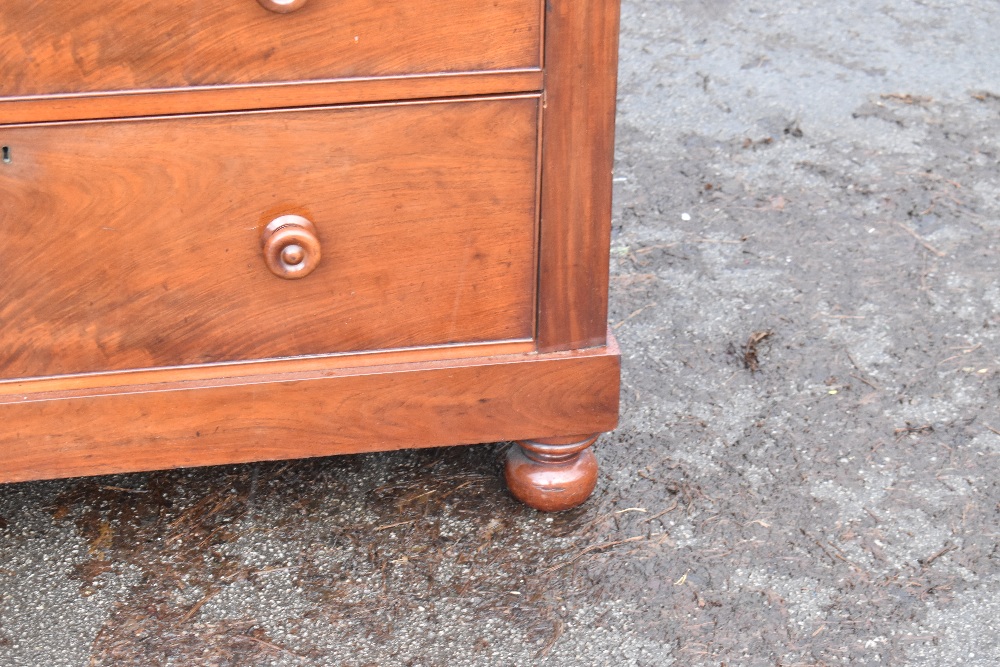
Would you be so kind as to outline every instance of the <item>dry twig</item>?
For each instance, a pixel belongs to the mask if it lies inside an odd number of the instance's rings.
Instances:
[[[611,541],[587,547],[565,562],[553,566],[542,571],[544,573],[554,572],[574,563],[586,555],[593,552],[614,547],[622,544],[646,540],[646,536],[641,535],[621,540]]]
[[[907,435],[929,433],[934,431],[933,425],[929,424],[918,426],[913,426],[907,423],[907,426],[894,429],[894,435],[900,437]]]
[[[624,319],[613,325],[612,329],[616,330],[627,322],[635,317],[641,313],[645,310],[656,305],[655,301],[654,303],[650,303],[634,311]]]
[[[850,374],[850,377],[854,378],[860,381],[878,391],[881,391],[881,387],[874,383],[858,375]]]
[[[194,616],[206,602],[218,593],[221,589],[211,589],[202,598],[176,623],[180,625],[184,624]]]
[[[947,254],[939,250],[928,242],[915,231],[911,228],[904,224],[896,221],[895,224],[910,235],[927,250],[938,257],[945,257]]]
[[[545,646],[536,654],[535,659],[537,660],[546,656],[553,648],[563,632],[564,624],[562,620],[557,619],[554,625],[553,634]]]
[[[743,348],[744,352],[743,358],[745,366],[752,372],[759,371],[759,363],[757,346],[763,341],[771,336],[773,332],[770,330],[752,332]]]
[[[929,567],[936,560],[942,556],[958,548],[955,544],[947,544],[944,548],[927,558],[918,561],[924,568]]]

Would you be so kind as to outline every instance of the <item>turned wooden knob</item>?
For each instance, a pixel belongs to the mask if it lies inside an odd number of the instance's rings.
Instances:
[[[597,462],[591,447],[597,439],[598,435],[516,441],[509,451],[505,465],[505,475],[509,490],[517,499],[538,510],[549,512],[566,510],[580,505],[589,497],[596,487],[598,472]]]
[[[306,218],[296,215],[285,215],[272,220],[263,230],[261,240],[265,262],[272,273],[279,277],[287,279],[298,279],[309,275],[317,266],[321,257],[320,243],[314,225]]]
[[[259,4],[270,11],[277,13],[289,13],[297,10],[306,4],[307,0],[258,0]]]

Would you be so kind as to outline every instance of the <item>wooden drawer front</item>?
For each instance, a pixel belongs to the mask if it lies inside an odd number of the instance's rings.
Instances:
[[[0,5],[0,97],[258,83],[422,73],[528,68],[540,66],[541,3],[537,0],[312,0],[292,13],[282,14],[269,11],[255,0],[125,0],[110,2],[83,0],[1,0]]]
[[[0,127],[0,141],[9,160],[0,165],[0,379],[417,346],[532,338],[533,328],[536,222],[537,96],[133,120]],[[315,224],[323,255],[315,272],[300,280],[281,279],[267,269],[262,255],[261,232],[271,219],[297,213]]]

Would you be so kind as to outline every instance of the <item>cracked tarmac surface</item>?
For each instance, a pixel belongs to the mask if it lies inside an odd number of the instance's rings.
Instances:
[[[996,281],[1000,235],[1000,12],[987,0],[742,2],[626,0],[623,7],[610,314],[623,351],[622,425],[597,445],[602,474],[594,498],[577,510],[549,517],[509,500],[498,475],[505,444],[0,486],[0,666],[169,665],[523,665],[749,666],[838,665],[1000,665],[1000,287]]]

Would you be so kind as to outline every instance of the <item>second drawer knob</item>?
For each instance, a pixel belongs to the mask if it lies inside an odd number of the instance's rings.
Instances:
[[[297,215],[285,215],[272,220],[262,232],[261,240],[265,262],[272,273],[279,277],[287,279],[298,279],[309,275],[318,265],[321,255],[321,250],[315,227],[308,219]]]
[[[270,11],[278,13],[289,13],[294,11],[306,4],[306,0],[258,0],[259,4]]]

